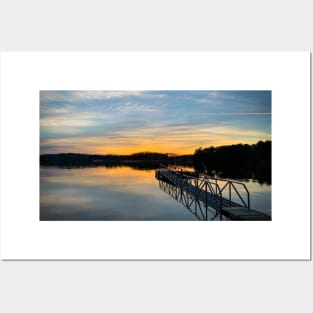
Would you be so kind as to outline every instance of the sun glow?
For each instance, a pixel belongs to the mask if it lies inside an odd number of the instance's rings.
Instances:
[[[88,91],[41,91],[40,96],[40,120],[41,138],[40,142],[41,154],[58,153],[109,154],[125,155],[141,152],[148,152],[171,153],[179,155],[186,154],[193,154],[196,149],[200,147],[218,146],[242,143],[247,144],[253,144],[261,140],[271,140],[271,93],[267,91],[254,92],[246,91],[237,92],[225,91]]]

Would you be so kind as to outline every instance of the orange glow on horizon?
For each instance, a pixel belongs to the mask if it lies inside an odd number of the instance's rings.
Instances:
[[[124,155],[130,155],[136,153],[148,152],[169,154],[180,155],[187,155],[194,154],[195,150],[201,147],[206,148],[212,146],[216,147],[220,146],[240,144],[255,144],[259,141],[271,140],[271,138],[250,139],[244,140],[239,140],[235,138],[227,138],[219,139],[216,143],[206,142],[203,140],[198,143],[200,144],[188,145],[187,141],[184,145],[177,145],[159,142],[153,145],[139,145],[134,147],[130,146],[122,147],[111,145],[113,146],[99,147],[95,148],[91,153],[105,155],[103,154]]]
[[[235,90],[231,91],[181,90],[106,91],[96,90],[42,90],[40,94],[40,154],[78,153],[83,154],[116,155],[127,155],[143,152],[151,152],[178,155],[194,154],[195,149],[237,144],[254,144],[261,140],[271,140],[271,102],[272,92],[268,90]]]
[[[271,140],[271,135],[260,132],[253,132],[246,131],[244,132],[236,130],[224,134],[219,130],[215,130],[215,134],[197,133],[187,133],[181,136],[171,133],[166,134],[153,137],[149,134],[143,134],[147,136],[141,139],[138,135],[134,136],[129,132],[128,136],[112,139],[105,137],[59,138],[43,139],[41,142],[41,147],[52,145],[59,147],[51,153],[72,153],[93,154],[106,155],[110,154],[115,155],[128,155],[143,152],[150,152],[183,155],[190,154],[194,154],[195,150],[201,147],[206,148],[212,146],[216,147],[220,146],[238,144],[254,144],[261,140]]]

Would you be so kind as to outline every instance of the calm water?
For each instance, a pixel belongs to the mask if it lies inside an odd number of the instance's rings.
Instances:
[[[68,169],[52,167],[40,167],[40,220],[47,220],[169,220],[198,220],[198,218],[179,202],[161,189],[154,170],[136,170],[129,167],[117,167],[113,168],[101,167]],[[244,181],[250,193],[251,208],[271,214],[271,186],[251,181]],[[209,212],[209,219],[214,214]]]

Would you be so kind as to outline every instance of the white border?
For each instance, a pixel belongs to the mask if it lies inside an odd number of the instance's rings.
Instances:
[[[6,259],[310,259],[310,52],[222,52],[198,52],[129,52],[83,53],[61,52],[57,53],[29,52],[6,52],[1,54],[1,258]],[[176,90],[272,90],[273,187],[272,202],[273,222],[268,222],[106,222],[39,222],[39,90],[55,90]]]

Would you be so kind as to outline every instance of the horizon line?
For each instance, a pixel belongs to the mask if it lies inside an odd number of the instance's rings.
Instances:
[[[212,148],[216,148],[228,146],[245,145],[246,145],[250,146],[255,145],[259,142],[272,142],[272,140],[260,140],[253,144],[247,144],[241,143],[225,145],[216,146],[212,145],[207,147],[201,147],[201,146],[195,149],[193,153],[179,154],[172,152],[167,152],[147,151],[140,151],[129,154],[116,154],[108,153],[104,154],[94,153],[64,152],[54,153],[47,153],[41,154],[40,152],[40,156],[43,155],[51,155],[66,154],[87,155],[108,156],[108,155],[113,156],[130,156],[138,154],[145,154],[143,153],[152,154],[161,154],[169,156],[171,155],[174,156],[179,156],[194,155],[195,151],[201,148],[201,149]]]

